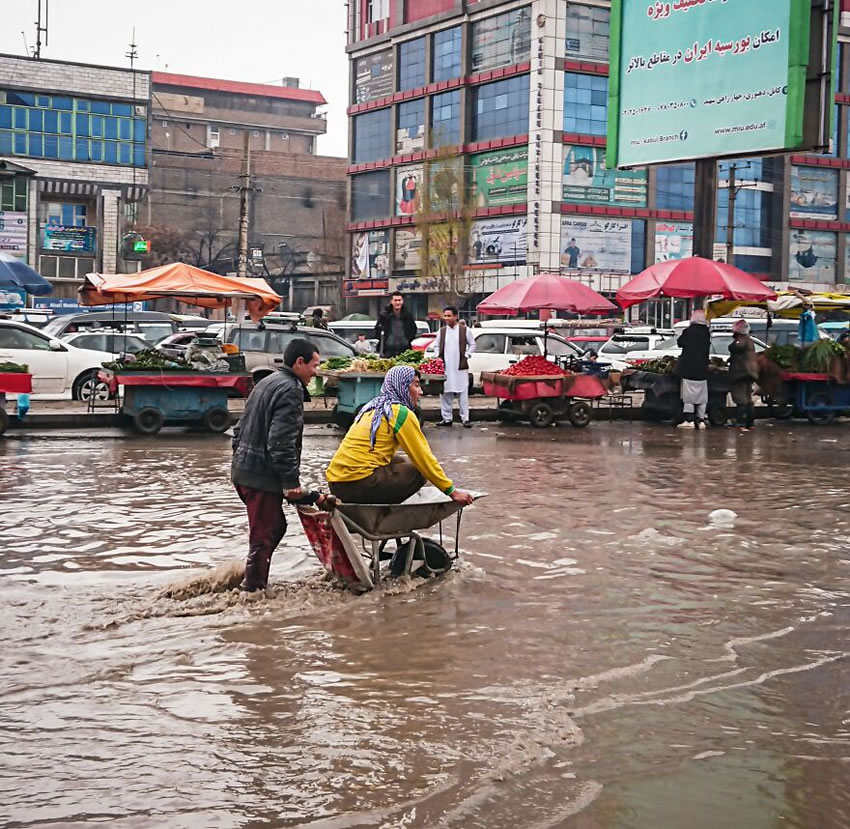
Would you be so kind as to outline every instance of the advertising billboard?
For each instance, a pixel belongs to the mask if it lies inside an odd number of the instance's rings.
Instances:
[[[395,215],[400,216],[412,216],[421,210],[421,203],[424,171],[423,164],[396,168]]]
[[[643,207],[647,206],[647,175],[645,170],[619,170],[607,168],[605,150],[601,148],[582,145],[565,145],[562,190],[563,201],[575,203],[600,204],[620,206]]]
[[[567,9],[565,50],[566,58],[574,60],[585,59],[596,61],[607,62],[609,57],[610,21],[610,9],[573,2],[568,2]]]
[[[25,259],[27,254],[27,212],[0,211],[0,251],[10,254],[19,258]]]
[[[650,2],[646,0],[613,0],[611,20],[611,71],[609,87],[608,159],[613,166],[625,167],[709,157],[734,156],[796,148],[802,146],[806,80],[809,55],[811,0],[730,0]]]
[[[394,261],[393,270],[398,271],[416,271],[420,269],[422,262],[423,241],[421,232],[408,230],[396,229],[395,234]]]
[[[670,223],[658,221],[656,225],[655,234],[655,263],[688,258],[693,255],[693,225],[689,223]]]
[[[631,248],[632,228],[630,220],[609,220],[586,217],[565,217],[561,217],[561,255],[560,260],[562,270],[614,273],[631,273]]]
[[[389,232],[384,230],[365,231],[354,234],[352,240],[351,276],[355,279],[371,280],[376,279],[386,279],[389,274]]]
[[[788,277],[789,282],[832,283],[836,282],[837,234],[833,232],[804,230],[792,228],[790,236],[789,266]]]
[[[837,170],[814,167],[792,165],[791,173],[790,216],[794,218],[838,219],[838,191],[839,183]]]
[[[474,207],[480,208],[521,203],[527,202],[528,178],[528,148],[524,146],[473,155],[470,159],[472,177],[471,188],[471,199]]]
[[[391,95],[394,89],[395,69],[393,49],[389,48],[373,54],[359,58],[355,61],[354,94],[354,103],[356,104]]]
[[[88,226],[78,226],[44,225],[42,229],[42,250],[47,251],[69,253],[94,253],[96,249],[96,228]]]
[[[527,217],[521,217],[481,220],[474,221],[471,226],[469,237],[469,265],[524,262],[527,254]]]
[[[472,23],[471,52],[472,71],[477,73],[496,68],[520,63],[530,60],[531,48],[531,8],[527,6],[480,20]]]

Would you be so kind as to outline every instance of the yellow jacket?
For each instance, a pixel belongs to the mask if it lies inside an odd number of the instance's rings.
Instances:
[[[455,489],[452,482],[446,475],[432,452],[415,415],[408,408],[394,403],[392,424],[388,425],[384,422],[378,428],[374,449],[370,446],[370,428],[373,417],[382,415],[375,411],[368,412],[352,425],[335,454],[326,472],[327,481],[334,483],[350,482],[364,479],[377,469],[389,465],[398,447],[404,450],[413,464],[427,480],[447,495]]]

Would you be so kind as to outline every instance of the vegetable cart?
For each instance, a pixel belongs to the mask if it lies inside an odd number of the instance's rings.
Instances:
[[[165,423],[201,424],[209,431],[219,433],[226,431],[232,423],[227,404],[230,393],[235,390],[242,396],[248,396],[253,385],[252,375],[245,373],[225,373],[190,371],[142,371],[101,369],[99,376],[114,394],[120,385],[124,387],[121,413],[131,419],[134,426],[141,434],[155,435]]]
[[[621,385],[624,391],[644,391],[644,396],[641,409],[646,419],[655,420],[678,419],[682,412],[682,405],[679,380],[675,375],[628,369],[621,375]],[[729,390],[728,372],[718,370],[709,372],[708,383],[709,396],[706,413],[709,423],[713,426],[724,426],[727,420],[726,401]]]
[[[795,411],[805,415],[809,422],[816,425],[826,425],[832,422],[840,412],[850,410],[850,384],[838,382],[834,376],[822,373],[782,372],[781,379],[788,385],[788,393],[785,398]]]
[[[502,420],[519,419],[528,420],[534,428],[547,428],[557,419],[566,417],[574,427],[585,428],[592,421],[592,408],[589,401],[604,396],[606,390],[598,376],[577,374],[528,376],[513,376],[500,372],[481,372],[481,379],[485,395],[500,398],[499,413]]]
[[[6,394],[28,394],[32,392],[32,374],[21,372],[0,372],[0,436],[2,436],[8,428],[10,419],[6,409]]]
[[[327,572],[356,593],[373,589],[386,577],[439,575],[449,570],[458,554],[462,506],[434,489],[426,488],[399,505],[379,504],[339,504],[331,513],[314,507],[298,507],[299,516],[307,537],[317,557]],[[454,556],[450,555],[442,545],[442,521],[457,514]],[[416,531],[430,528],[439,525],[439,542],[422,536]],[[393,552],[386,549],[389,542],[395,540],[396,546]],[[483,497],[485,493],[475,493],[475,499]],[[355,535],[361,538],[360,545],[355,540]]]

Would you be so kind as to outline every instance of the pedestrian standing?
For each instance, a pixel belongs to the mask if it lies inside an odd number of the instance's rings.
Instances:
[[[417,333],[416,324],[414,318],[404,306],[404,296],[396,290],[391,296],[390,302],[385,311],[380,314],[374,330],[374,337],[379,343],[379,354],[383,357],[394,357],[411,348],[411,344]]]
[[[729,346],[729,376],[731,397],[736,409],[736,425],[750,430],[754,424],[754,405],[752,400],[753,382],[758,379],[758,364],[754,345],[750,335],[749,323],[744,319],[739,319],[733,325],[733,339]]]
[[[266,589],[272,555],[286,532],[287,524],[282,505],[283,499],[300,500],[309,494],[302,489],[300,479],[304,401],[310,399],[306,386],[316,374],[320,360],[317,347],[307,339],[297,338],[289,343],[283,356],[283,367],[259,382],[248,397],[243,415],[234,431],[231,479],[240,498],[246,506],[249,526],[249,548],[244,577],[239,589],[249,592]],[[326,496],[318,496],[317,503],[322,504]]]
[[[475,350],[475,339],[465,322],[459,319],[458,310],[455,306],[447,306],[443,312],[444,325],[440,329],[437,338],[438,353],[444,364],[446,377],[444,391],[441,395],[441,420],[437,426],[452,426],[453,418],[453,397],[457,397],[462,425],[466,428],[472,428],[469,416],[469,382],[468,359]]]
[[[819,339],[819,335],[817,327],[815,314],[811,300],[805,299],[802,302],[803,309],[799,318],[798,327],[798,333],[799,347],[802,349],[815,342]]]
[[[327,322],[324,318],[324,310],[320,307],[313,308],[312,317],[312,327],[325,330],[328,330],[328,326]]]
[[[706,412],[708,400],[708,373],[710,346],[710,332],[704,311],[697,309],[692,314],[690,324],[678,338],[677,343],[682,350],[675,367],[674,374],[680,379],[681,387],[680,393],[683,406],[683,415],[676,425],[698,429],[706,424]]]

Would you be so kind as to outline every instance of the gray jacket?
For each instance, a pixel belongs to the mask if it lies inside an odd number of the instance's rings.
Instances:
[[[303,403],[310,399],[305,386],[289,368],[285,367],[260,381],[251,392],[239,423],[234,431],[231,479],[234,484],[275,493],[300,486],[300,468],[303,428]]]

